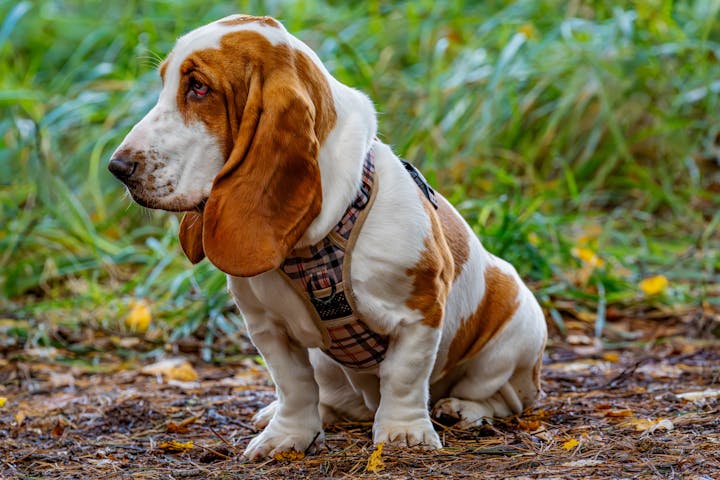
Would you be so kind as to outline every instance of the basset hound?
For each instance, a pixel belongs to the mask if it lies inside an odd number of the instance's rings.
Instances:
[[[539,304],[511,265],[487,252],[459,213],[377,137],[376,112],[368,97],[333,78],[315,53],[273,18],[235,15],[207,24],[181,37],[159,68],[162,86],[157,104],[131,130],[110,159],[109,170],[126,185],[134,200],[143,206],[185,213],[180,226],[180,241],[185,254],[194,264],[206,257],[228,277],[228,287],[246,323],[251,340],[263,356],[276,387],[277,400],[259,411],[253,420],[264,430],[247,445],[245,458],[271,457],[285,451],[306,452],[323,442],[323,426],[338,419],[373,420],[373,442],[406,447],[442,447],[430,417],[456,421],[460,428],[474,427],[487,418],[517,414],[533,404],[540,391],[539,378],[547,332],[544,316]]]

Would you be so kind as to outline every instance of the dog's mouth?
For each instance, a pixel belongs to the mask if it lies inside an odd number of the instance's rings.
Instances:
[[[162,210],[172,212],[196,212],[200,213],[203,211],[208,198],[204,197],[199,201],[194,202],[189,200],[177,197],[168,199],[165,197],[161,198],[147,197],[138,192],[134,189],[128,186],[128,191],[135,202],[141,206],[146,208]]]

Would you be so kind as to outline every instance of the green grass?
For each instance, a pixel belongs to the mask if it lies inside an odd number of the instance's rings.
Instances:
[[[204,334],[208,345],[218,333],[234,335],[241,322],[228,306],[223,277],[205,262],[192,268],[181,254],[176,238],[178,219],[173,214],[145,211],[132,202],[105,169],[108,157],[132,125],[153,105],[160,85],[154,67],[183,32],[230,13],[270,14],[282,20],[290,31],[313,47],[338,79],[370,94],[378,108],[381,138],[422,169],[436,187],[458,205],[488,249],[510,260],[528,280],[561,329],[564,325],[558,303],[570,301],[579,309],[596,312],[601,331],[605,309],[644,305],[664,308],[718,303],[720,158],[713,151],[720,127],[720,0],[609,2],[594,1],[384,2],[291,1],[279,2],[123,1],[0,1],[0,313],[34,327],[49,322],[121,332],[131,298],[148,298],[163,340],[175,340],[191,333]],[[639,280],[654,273],[668,276],[671,288],[659,296],[645,298],[638,289]],[[605,261],[591,273],[573,254],[573,248],[586,245]],[[27,329],[11,330],[17,340],[49,343]]]

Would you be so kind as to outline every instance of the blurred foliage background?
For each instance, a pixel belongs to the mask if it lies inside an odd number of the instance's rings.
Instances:
[[[105,168],[110,154],[133,124],[155,103],[160,84],[155,67],[181,34],[222,16],[239,12],[273,16],[314,49],[338,80],[369,93],[378,107],[381,137],[400,155],[420,166],[434,185],[459,207],[488,249],[510,260],[530,283],[547,312],[556,335],[563,336],[568,320],[591,322],[598,337],[608,334],[608,314],[692,311],[720,306],[720,201],[720,0],[606,2],[597,0],[443,1],[430,0],[349,2],[288,0],[207,2],[198,0],[0,1],[0,349],[32,345],[93,349],[92,340],[75,347],[77,338],[120,338],[135,334],[150,351],[191,337],[200,341],[205,360],[233,354],[243,323],[230,305],[223,276],[206,261],[193,268],[182,255],[177,240],[178,216],[135,206]],[[125,320],[140,304],[153,321],[139,328]]]

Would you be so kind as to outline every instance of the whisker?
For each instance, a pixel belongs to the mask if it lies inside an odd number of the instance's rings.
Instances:
[[[138,55],[138,60],[142,61],[143,64],[150,66],[156,69],[160,66],[164,58],[162,55],[154,51],[148,49],[142,54]]]

